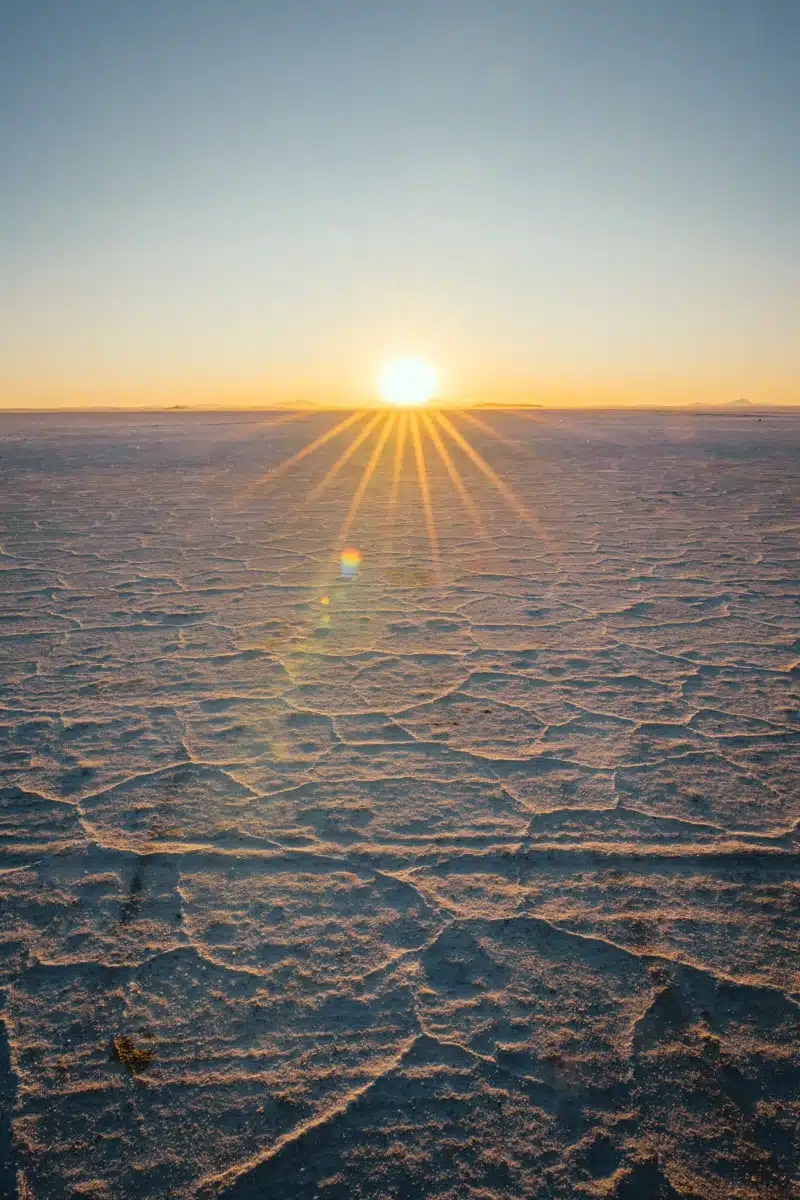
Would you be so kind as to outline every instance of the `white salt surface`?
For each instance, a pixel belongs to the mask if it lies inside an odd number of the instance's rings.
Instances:
[[[534,517],[528,522],[452,440],[447,445],[487,536],[480,537],[429,436],[422,441],[440,566],[432,553],[410,440],[390,507],[394,441],[390,440],[346,537],[364,556],[355,579],[339,578],[339,530],[375,443],[366,439],[313,504],[306,502],[358,426],[265,483],[262,477],[341,418],[311,414],[274,424],[264,414],[2,415],[0,431],[0,1194],[25,1198],[265,1197],[270,1199],[616,1197],[622,1200],[797,1197],[799,977],[798,958],[800,416],[503,413],[486,416],[503,440],[456,415],[452,420]]]

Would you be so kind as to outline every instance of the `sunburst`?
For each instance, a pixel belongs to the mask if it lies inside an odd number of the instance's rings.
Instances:
[[[304,505],[315,504],[362,445],[369,444],[369,456],[356,484],[336,534],[333,558],[339,560],[355,525],[364,497],[377,476],[383,475],[387,482],[386,522],[388,550],[392,550],[395,533],[395,518],[400,506],[403,466],[410,451],[415,469],[417,488],[430,550],[430,560],[436,582],[442,582],[442,555],[430,475],[431,466],[439,463],[454,490],[480,541],[488,542],[489,534],[475,498],[459,467],[458,459],[466,460],[517,517],[543,537],[539,521],[510,484],[472,444],[463,426],[468,425],[518,451],[520,443],[511,441],[482,418],[464,410],[418,409],[421,399],[400,410],[359,410],[343,418],[264,475],[256,486],[269,486],[311,455],[337,439],[351,435],[336,459],[309,489]],[[390,464],[379,472],[382,459]]]

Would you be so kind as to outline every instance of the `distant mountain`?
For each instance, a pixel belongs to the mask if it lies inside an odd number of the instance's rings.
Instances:
[[[767,407],[764,405],[758,405],[746,398],[741,398],[736,400],[719,402],[695,402],[688,405],[687,408],[696,409],[735,410],[762,407]]]
[[[743,398],[738,400],[718,403],[708,402],[696,402],[671,410],[675,412],[680,411],[697,415],[709,415],[752,416],[760,420],[762,415],[781,416],[795,413],[800,409],[800,405],[794,404],[770,404],[766,402],[754,402]]]
[[[545,407],[540,403],[519,403],[496,401],[486,401],[464,406],[466,407],[479,408],[524,409],[534,408],[539,409]]]

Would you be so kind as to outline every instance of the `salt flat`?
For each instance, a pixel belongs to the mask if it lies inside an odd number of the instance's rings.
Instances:
[[[337,423],[342,414],[56,414],[0,416],[0,846],[0,1195],[27,1197],[443,1198],[617,1197],[621,1200],[796,1197],[800,1105],[798,931],[800,764],[800,416],[511,412],[449,417],[497,479],[444,434],[461,492],[431,437],[388,442],[346,534],[363,558],[355,578],[340,576],[340,530],[381,431],[364,439],[322,492],[317,488],[359,427],[358,422],[277,474],[269,473]]]

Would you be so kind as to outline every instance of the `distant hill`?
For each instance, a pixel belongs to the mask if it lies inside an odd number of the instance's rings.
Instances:
[[[761,402],[755,402],[745,399],[734,401],[715,403],[694,402],[671,411],[700,416],[711,416],[750,417],[761,420],[762,416],[767,416],[777,417],[794,415],[800,410],[800,406],[795,404],[772,404]]]
[[[686,406],[691,409],[735,410],[750,409],[768,406],[757,404],[745,398],[735,400],[718,402],[694,402]]]
[[[465,407],[478,408],[523,409],[535,408],[533,409],[540,409],[544,407],[541,403],[517,403],[497,401],[483,401]]]

